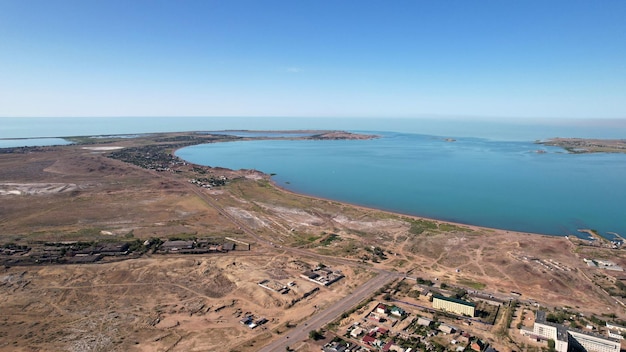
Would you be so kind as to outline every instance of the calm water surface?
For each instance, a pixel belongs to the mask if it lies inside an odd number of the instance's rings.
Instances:
[[[594,228],[603,233],[616,232],[626,236],[626,155],[610,154],[569,155],[556,148],[546,148],[535,145],[532,141],[554,137],[607,138],[626,138],[626,119],[553,119],[441,118],[437,117],[401,118],[204,117],[44,117],[34,118],[0,117],[0,138],[13,138],[3,146],[64,144],[61,139],[13,140],[17,138],[114,135],[185,131],[256,130],[271,131],[325,129],[387,131],[381,139],[365,141],[261,141],[224,143],[186,148],[177,152],[181,157],[197,163],[234,168],[253,168],[269,173],[277,173],[275,179],[280,185],[295,191],[399,212],[472,224],[530,232],[562,235],[574,233],[579,228]],[[430,135],[456,138],[456,142],[448,142]],[[244,132],[246,136],[258,136],[256,132]],[[535,153],[539,148],[547,150],[545,154]]]
[[[63,145],[67,145],[73,143],[61,138],[30,138],[28,139],[0,139],[0,148],[30,147],[35,146],[44,146]]]
[[[530,232],[558,235],[576,234],[578,228],[598,229],[602,234],[613,231],[626,236],[626,154],[567,154],[560,148],[537,145],[531,142],[499,141],[476,138],[459,138],[450,143],[443,138],[424,135],[397,133],[379,133],[383,138],[361,141],[253,141],[220,143],[194,146],[178,150],[177,155],[186,160],[200,164],[238,169],[255,169],[268,173],[275,173],[274,179],[279,185],[294,191],[403,213],[483,226]]]
[[[385,131],[455,137],[477,137],[497,140],[532,141],[539,139],[558,137],[603,138],[626,138],[626,119],[518,119],[431,117],[417,118],[400,118],[388,117],[372,118],[256,117],[0,117],[0,138],[22,138],[108,135],[161,132],[236,130],[296,130],[327,129]]]

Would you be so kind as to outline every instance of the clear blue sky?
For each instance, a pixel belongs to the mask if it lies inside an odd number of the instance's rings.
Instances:
[[[270,1],[44,0],[0,0],[0,116],[397,116],[462,115],[473,116],[626,118],[626,0],[457,1],[412,0],[408,1],[330,1],[310,0]]]

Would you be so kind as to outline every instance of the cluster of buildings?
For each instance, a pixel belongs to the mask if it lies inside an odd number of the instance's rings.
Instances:
[[[257,319],[255,320],[253,315],[247,315],[247,316],[240,320],[240,323],[250,328],[251,329],[253,329],[268,322],[267,318],[263,318]]]
[[[98,262],[106,257],[121,257],[133,254],[140,254],[152,249],[159,253],[166,254],[196,254],[223,253],[235,250],[250,250],[250,244],[228,237],[223,238],[205,238],[194,240],[167,240],[163,243],[159,240],[147,240],[143,243],[138,240],[109,242],[108,241],[96,242],[73,241],[57,242],[46,242],[30,244],[30,246],[9,244],[0,246],[0,265],[9,266],[17,266],[51,264],[86,264]]]
[[[2,247],[0,247],[0,255],[11,256],[9,255],[22,254],[27,253],[31,249],[27,246],[20,246],[13,244],[6,244]]]
[[[312,270],[306,271],[300,275],[303,278],[310,281],[323,286],[328,286],[337,281],[345,277],[341,271],[337,270],[332,270],[331,268],[318,266]]]
[[[322,350],[328,352],[348,352],[381,351],[410,352],[419,351],[456,351],[497,352],[494,348],[484,341],[451,325],[435,321],[426,317],[417,316],[408,322],[410,313],[395,305],[379,302],[374,305],[372,310],[366,314],[362,321],[353,323],[346,331],[344,338],[335,340],[323,346]]]
[[[235,243],[230,242],[218,243],[214,241],[206,239],[201,239],[199,240],[170,240],[166,241],[160,245],[158,251],[162,253],[194,254],[200,254],[231,251],[235,249]]]
[[[189,143],[180,143],[182,144],[160,145],[150,145],[146,146],[125,148],[109,154],[109,157],[129,163],[147,169],[159,171],[171,171],[178,166],[183,166],[187,164],[186,162],[172,154],[165,151],[166,148],[177,148],[189,145]]]
[[[223,186],[227,183],[227,178],[224,176],[221,176],[217,177],[205,177],[197,178],[189,180],[190,183],[202,188],[210,189],[216,187]]]
[[[0,264],[5,266],[28,265],[55,264],[74,264],[93,263],[102,259],[107,256],[123,256],[129,254],[131,250],[129,242],[103,242],[99,243],[72,241],[67,242],[54,242],[44,243],[38,246],[36,244],[33,248],[26,246],[4,246],[0,251]]]
[[[332,341],[326,344],[322,347],[322,351],[327,352],[369,352],[369,349],[360,346],[355,344],[351,344],[343,340],[336,341]]]
[[[623,271],[623,268],[612,261],[599,259],[588,259],[584,258],[583,261],[590,267],[616,271]]]
[[[355,339],[360,340],[361,343],[382,351],[408,352],[412,351],[412,348],[406,349],[395,343],[394,339],[388,338],[389,330],[382,327],[375,327],[367,331],[360,327],[356,326],[350,332],[350,336]],[[355,350],[362,351],[368,351],[370,349],[358,347],[355,344]]]
[[[546,321],[546,311],[537,311],[536,313],[534,326],[532,331],[521,330],[525,335],[540,340],[550,340],[554,341],[554,348],[557,352],[580,351],[609,352],[620,352],[621,343],[618,339],[586,332],[559,324],[553,323]]]
[[[258,285],[273,292],[276,292],[281,294],[285,294],[289,292],[291,287],[295,285],[293,281],[288,284],[289,285],[284,285],[281,283],[277,281],[268,279],[264,279],[258,283]]]
[[[407,316],[407,313],[401,308],[394,305],[388,305],[380,303],[367,315],[367,319],[371,320],[378,323],[383,323],[389,321],[391,326],[393,326],[401,319]]]
[[[626,327],[615,324],[614,324],[607,322],[606,325],[608,332],[608,336],[615,339],[620,340],[624,339],[623,333],[624,334],[626,334]]]
[[[85,256],[98,254],[112,256],[125,255],[129,253],[130,244],[126,242],[115,242],[111,243],[105,243],[95,244],[88,247],[69,251],[68,254],[75,256]]]

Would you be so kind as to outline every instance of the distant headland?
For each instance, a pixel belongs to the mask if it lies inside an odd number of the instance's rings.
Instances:
[[[546,141],[540,141],[538,144],[561,147],[571,153],[626,153],[626,139],[595,139],[573,138],[553,138]]]

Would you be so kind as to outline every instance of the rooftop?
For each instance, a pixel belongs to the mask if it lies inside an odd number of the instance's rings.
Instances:
[[[476,304],[471,302],[470,302],[455,298],[442,296],[443,295],[434,295],[433,298],[439,299],[447,301],[464,305],[474,307],[476,307]]]

